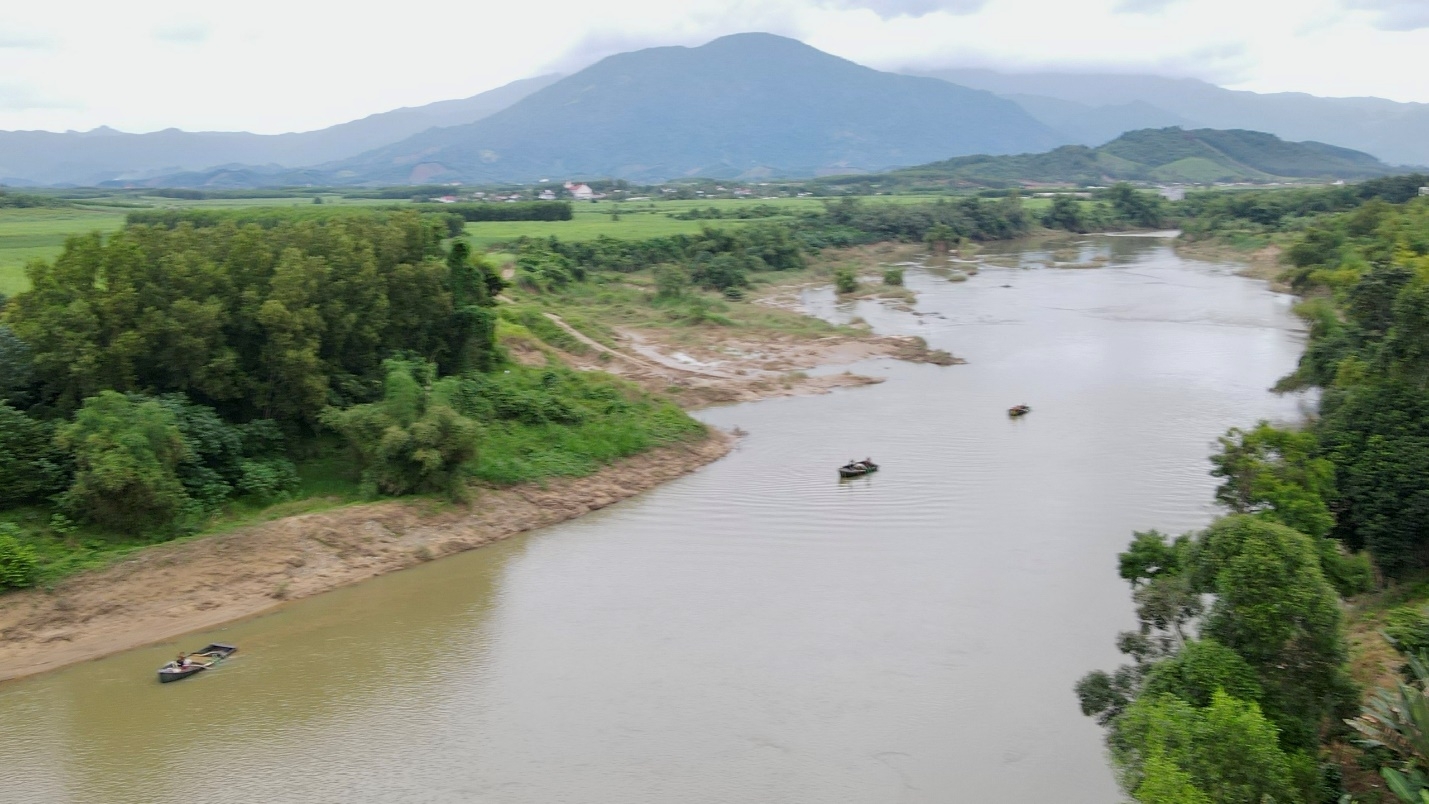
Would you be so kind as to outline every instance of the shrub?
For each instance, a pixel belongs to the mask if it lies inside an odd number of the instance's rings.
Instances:
[[[1429,618],[1422,605],[1407,605],[1389,611],[1385,617],[1383,633],[1400,652],[1416,656],[1423,650],[1429,647]]]
[[[33,549],[19,540],[20,529],[11,523],[0,522],[0,590],[8,588],[21,588],[33,585],[38,576],[38,559]]]
[[[840,294],[850,294],[858,291],[858,279],[853,269],[849,268],[841,268],[836,270],[835,275],[835,289]]]
[[[904,270],[901,268],[886,268],[883,273],[883,284],[890,286],[904,286]]]

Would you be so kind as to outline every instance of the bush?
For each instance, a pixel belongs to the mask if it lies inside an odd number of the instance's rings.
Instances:
[[[858,291],[858,279],[853,269],[849,268],[841,268],[836,270],[835,275],[835,289],[840,294],[850,294]]]
[[[34,550],[19,540],[20,532],[18,527],[10,523],[0,522],[0,589],[29,587],[34,584],[38,575],[38,559]]]
[[[901,268],[886,268],[883,273],[883,283],[888,286],[904,286],[904,270]]]
[[[1383,633],[1400,652],[1411,655],[1417,655],[1429,646],[1429,616],[1422,605],[1407,605],[1389,611],[1385,616]]]
[[[244,459],[240,464],[242,474],[237,481],[236,488],[240,493],[264,502],[282,499],[298,489],[299,477],[293,463],[283,458]]]

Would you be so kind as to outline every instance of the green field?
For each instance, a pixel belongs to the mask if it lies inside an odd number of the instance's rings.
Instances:
[[[0,293],[11,295],[26,288],[28,283],[23,270],[26,263],[34,259],[50,259],[60,253],[66,238],[96,230],[106,232],[117,230],[123,225],[125,210],[76,208],[29,208],[25,209],[0,209]]]
[[[602,235],[618,239],[633,240],[673,235],[698,233],[703,226],[738,226],[756,222],[775,222],[788,219],[802,212],[818,212],[823,210],[827,198],[790,198],[633,201],[617,203],[606,201],[574,203],[574,218],[569,221],[468,222],[465,232],[469,240],[478,248],[506,242],[522,237],[556,237],[569,241],[589,240]],[[705,210],[712,207],[723,211],[758,205],[774,206],[788,211],[788,216],[748,219],[677,220],[669,216],[695,209]],[[902,195],[867,198],[864,203],[924,203],[936,200],[939,196]],[[612,220],[612,212],[618,206],[621,220]]]

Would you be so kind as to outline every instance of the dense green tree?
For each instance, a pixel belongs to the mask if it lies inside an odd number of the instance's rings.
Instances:
[[[1313,539],[1286,526],[1249,516],[1232,516],[1214,523],[1203,535],[1198,574],[1203,589],[1216,595],[1200,631],[1236,652],[1259,674],[1267,713],[1282,731],[1287,746],[1312,747],[1322,725],[1342,718],[1345,707],[1354,701],[1356,691],[1345,670],[1347,655],[1338,596],[1321,572],[1320,557]]]
[[[1429,538],[1429,400],[1421,391],[1391,378],[1359,385],[1343,392],[1325,395],[1321,421],[1317,429],[1327,454],[1335,464],[1340,503],[1335,535],[1352,547],[1368,549],[1381,571],[1396,577],[1424,564]]]
[[[1122,222],[1131,226],[1146,228],[1156,228],[1165,224],[1165,206],[1162,199],[1154,194],[1135,190],[1131,185],[1123,182],[1113,185],[1105,194],[1116,217]]]
[[[123,532],[162,531],[169,529],[192,503],[177,475],[179,465],[190,458],[189,449],[173,413],[157,401],[135,401],[114,391],[104,391],[84,402],[73,422],[59,429],[58,444],[73,453],[76,466],[75,482],[64,495],[64,506],[78,518]]]
[[[34,382],[33,361],[32,352],[28,345],[19,339],[8,326],[0,324],[0,402],[7,402],[24,407],[31,399],[31,389]]]
[[[475,457],[480,433],[477,423],[454,410],[455,396],[460,393],[460,382],[454,378],[436,381],[433,365],[400,360],[388,360],[383,401],[340,410],[331,408],[324,416],[324,423],[344,436],[363,466],[363,484],[370,493],[399,494],[430,492],[461,493],[462,467]]]
[[[105,240],[97,236],[72,239],[54,263],[33,263],[28,269],[33,287],[8,304],[7,323],[31,353],[38,401],[67,413],[101,390],[151,394],[181,392],[235,420],[264,416],[311,427],[326,404],[367,401],[379,395],[383,359],[399,352],[439,361],[450,370],[491,366],[493,318],[481,312],[489,302],[493,270],[466,257],[444,261],[440,231],[418,214],[366,214],[307,220],[284,219],[238,225],[226,219],[200,229],[185,220],[169,226],[133,225]]]
[[[1218,440],[1222,451],[1212,456],[1212,476],[1225,480],[1216,492],[1216,500],[1235,513],[1261,515],[1314,537],[1326,536],[1335,524],[1328,504],[1335,496],[1333,462],[1318,453],[1318,440],[1313,432],[1282,429],[1263,421],[1250,431],[1234,428]]]
[[[1238,700],[1218,689],[1207,707],[1197,707],[1168,693],[1139,699],[1117,722],[1111,742],[1113,760],[1121,774],[1123,786],[1145,804],[1163,801],[1208,801],[1217,804],[1265,804],[1304,801],[1297,787],[1292,758],[1279,745],[1275,726],[1263,716],[1257,704]]]
[[[1075,197],[1068,195],[1058,195],[1053,198],[1051,205],[1043,215],[1042,222],[1043,226],[1053,229],[1060,229],[1076,233],[1084,233],[1091,230],[1082,212],[1081,205]]]
[[[53,424],[31,418],[0,401],[0,508],[30,503],[40,503],[67,487],[72,469],[68,455],[54,445],[55,428]]]

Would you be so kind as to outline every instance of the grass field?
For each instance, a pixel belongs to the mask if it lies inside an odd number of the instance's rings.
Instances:
[[[30,208],[26,209],[0,209],[0,293],[11,295],[26,288],[28,283],[23,271],[25,264],[34,259],[50,259],[60,253],[66,238],[96,230],[106,232],[117,230],[123,224],[126,211],[76,208]]]
[[[818,212],[824,210],[825,198],[797,198],[631,201],[618,204],[606,201],[574,203],[574,218],[569,221],[474,222],[466,225],[466,236],[474,246],[483,247],[514,240],[520,237],[556,237],[570,241],[588,240],[600,236],[631,240],[699,232],[702,226],[738,226],[760,221],[773,222],[789,219],[783,216],[754,219],[677,220],[669,216],[695,209],[705,210],[712,207],[722,211],[758,205],[774,206],[787,211],[790,218],[804,212]],[[908,196],[867,197],[864,203],[924,203],[936,200],[937,196]],[[612,210],[619,206],[620,220],[612,220]]]

